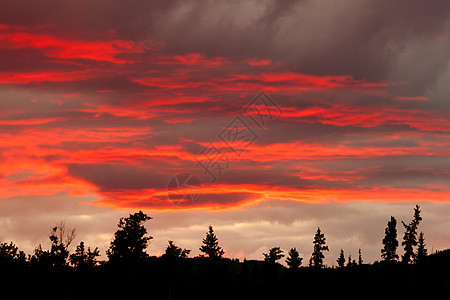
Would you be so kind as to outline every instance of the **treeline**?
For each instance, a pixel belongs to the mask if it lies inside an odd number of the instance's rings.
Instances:
[[[8,243],[0,243],[0,267],[31,268],[42,270],[54,270],[73,269],[78,271],[93,270],[98,266],[106,264],[129,263],[135,263],[149,257],[146,248],[153,237],[148,236],[144,223],[153,218],[140,211],[119,220],[118,227],[110,246],[106,253],[108,261],[97,261],[100,254],[98,247],[93,248],[87,247],[82,240],[71,255],[68,249],[75,237],[75,229],[67,230],[65,222],[61,222],[53,228],[49,237],[51,244],[50,249],[44,251],[41,245],[37,246],[32,255],[27,255],[12,242]],[[416,232],[422,219],[420,215],[420,207],[416,204],[412,220],[407,224],[402,221],[405,231],[401,245],[404,247],[404,253],[401,258],[402,263],[417,263],[423,260],[428,255],[423,232]],[[397,221],[392,215],[385,230],[385,236],[382,241],[381,257],[383,262],[392,263],[400,261],[397,251],[399,244],[397,237]],[[313,251],[309,260],[308,267],[319,269],[326,267],[324,264],[325,252],[329,251],[324,234],[319,227],[313,238]],[[213,227],[209,225],[209,229],[199,250],[203,253],[199,256],[205,256],[212,259],[221,259],[225,253],[219,245],[218,238],[214,232]],[[191,250],[179,248],[173,241],[169,241],[162,258],[188,258]],[[338,268],[350,267],[363,264],[362,251],[358,250],[358,260],[352,259],[350,254],[347,260],[343,248],[336,261]],[[303,259],[295,246],[288,251],[285,261],[289,269],[297,269],[302,266]],[[264,261],[268,263],[276,263],[285,256],[280,247],[269,248],[267,253],[263,253]]]
[[[146,250],[151,239],[144,224],[152,218],[141,211],[120,219],[114,236],[106,253],[107,260],[99,261],[100,252],[97,247],[91,247],[80,241],[73,253],[68,250],[75,237],[75,230],[68,230],[64,221],[52,228],[49,238],[52,246],[45,250],[40,244],[33,253],[27,255],[11,242],[0,244],[0,287],[2,299],[10,298],[27,299],[176,299],[294,299],[310,295],[320,299],[343,296],[347,299],[411,299],[437,297],[450,298],[450,250],[428,255],[425,246],[423,233],[417,233],[421,219],[419,206],[415,206],[412,222],[402,224],[405,230],[402,242],[404,253],[400,258],[397,251],[400,244],[397,238],[397,221],[392,216],[387,225],[382,243],[381,262],[364,264],[360,249],[358,259],[346,258],[343,249],[336,259],[337,268],[324,265],[325,254],[329,251],[324,234],[319,227],[313,238],[314,247],[308,263],[302,266],[303,260],[296,248],[291,248],[286,255],[280,247],[273,247],[263,254],[264,260],[242,260],[227,258],[211,225],[199,248],[201,255],[190,258],[191,250],[179,247],[174,241],[169,241],[164,253],[159,257],[149,255]],[[277,262],[285,257],[286,268]]]

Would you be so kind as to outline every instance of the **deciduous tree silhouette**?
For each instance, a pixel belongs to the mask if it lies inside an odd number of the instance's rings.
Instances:
[[[424,247],[426,246],[423,232],[420,232],[419,235],[418,242],[418,246],[417,251],[415,257],[415,262],[420,262],[424,260],[424,259],[428,254],[428,252],[426,248]]]
[[[299,268],[301,266],[303,258],[300,257],[299,253],[296,249],[295,246],[293,249],[292,247],[288,253],[288,257],[286,259],[286,263],[289,267],[291,269],[295,270]]]
[[[382,242],[384,246],[382,250],[381,251],[381,256],[385,262],[393,262],[397,260],[398,256],[396,252],[398,246],[396,225],[397,223],[396,219],[392,216],[391,217],[390,221],[388,221],[387,227],[385,230],[385,236],[382,241]]]
[[[51,246],[50,250],[43,250],[41,245],[35,248],[34,255],[30,258],[32,266],[36,266],[39,268],[48,269],[52,268],[57,269],[61,269],[65,268],[68,264],[69,251],[68,247],[76,236],[74,229],[67,231],[66,229],[66,225],[64,221],[60,221],[57,226],[52,228],[49,238],[51,242]]]
[[[55,235],[58,239],[60,243],[65,245],[66,248],[68,248],[76,236],[76,231],[75,229],[67,230],[65,221],[60,221],[54,229],[55,229],[56,227],[56,231],[54,230],[53,235]]]
[[[317,268],[319,269],[323,267],[323,260],[325,257],[323,253],[323,251],[329,251],[329,249],[327,245],[326,244],[326,239],[320,229],[321,228],[318,228],[313,240],[314,248],[310,261],[309,265],[312,267]]]
[[[97,246],[92,252],[90,247],[89,246],[86,252],[85,247],[83,240],[76,248],[75,253],[70,255],[69,259],[72,264],[76,270],[81,271],[91,270],[95,267],[97,263],[96,258],[101,255],[100,254]]]
[[[270,251],[267,253],[263,253],[264,257],[265,257],[265,261],[270,263],[274,263],[283,257],[284,257],[283,251],[279,248],[281,247],[274,247],[268,250]]]
[[[361,250],[360,248],[358,251],[358,265],[362,265],[363,262]]]
[[[420,223],[422,219],[420,215],[420,209],[419,204],[415,206],[413,220],[409,224],[405,224],[402,220],[402,223],[405,228],[405,232],[402,243],[402,246],[404,246],[405,253],[402,257],[402,262],[407,263],[411,263],[414,259],[415,254],[414,252],[414,248],[417,244],[417,228]]]
[[[191,250],[183,249],[175,245],[174,242],[169,240],[168,243],[168,245],[163,256],[163,257],[174,258],[187,258]]]
[[[148,255],[145,251],[148,245],[148,242],[153,238],[150,236],[146,236],[147,231],[144,225],[145,222],[152,219],[151,217],[141,211],[137,213],[131,214],[126,218],[120,218],[118,226],[120,229],[115,232],[114,239],[111,243],[109,248],[106,253],[111,262],[124,261],[136,261],[148,257]]]
[[[338,263],[338,267],[341,268],[343,268],[345,264],[345,258],[343,249],[341,249],[340,252],[340,254],[337,260],[335,261]]]
[[[220,247],[218,243],[218,239],[214,232],[214,231],[211,225],[210,224],[209,229],[209,230],[206,234],[206,238],[202,240],[203,244],[199,249],[209,257],[212,258],[220,258],[225,254],[224,250]]]
[[[49,238],[50,239],[52,243],[50,253],[50,257],[52,261],[53,266],[59,268],[67,265],[67,260],[69,255],[69,251],[68,250],[67,245],[65,245],[57,232],[59,227],[55,227],[52,229],[52,233]]]

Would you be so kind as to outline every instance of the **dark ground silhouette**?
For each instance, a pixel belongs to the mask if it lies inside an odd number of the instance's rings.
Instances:
[[[320,270],[308,267],[301,267],[297,270],[290,270],[278,264],[273,264],[262,261],[248,261],[240,262],[226,258],[216,260],[205,257],[167,259],[165,258],[149,257],[135,264],[105,264],[88,271],[76,271],[72,269],[46,271],[18,266],[1,267],[1,289],[2,299],[303,299],[308,295],[315,295],[316,300],[340,296],[350,299],[432,299],[448,299],[450,295],[450,249],[436,254],[432,254],[419,264],[389,263],[378,263],[339,269],[324,268]]]
[[[286,258],[289,268],[277,263],[284,255],[280,247],[274,247],[264,254],[265,260],[240,260],[226,258],[212,227],[206,233],[201,250],[205,256],[188,258],[190,250],[178,247],[173,241],[169,241],[165,254],[160,257],[149,256],[145,251],[151,238],[143,224],[152,218],[141,212],[120,219],[118,227],[107,253],[108,261],[96,262],[99,253],[97,248],[90,248],[81,241],[73,255],[69,253],[68,246],[74,237],[74,231],[65,230],[65,224],[61,223],[50,232],[51,249],[45,250],[39,245],[33,254],[28,256],[12,243],[0,243],[0,299],[215,299],[352,299],[450,299],[450,249],[427,255],[423,232],[416,243],[416,224],[420,212],[417,205],[410,230],[405,233],[407,260],[398,261],[395,223],[393,216],[388,223],[381,253],[385,260],[371,264],[364,264],[359,250],[358,262],[351,260],[344,266],[345,258],[342,249],[338,261],[339,267],[331,268],[323,265],[324,251],[328,250],[324,233],[318,229],[313,241],[315,247],[308,266],[303,266],[296,248],[291,248]]]

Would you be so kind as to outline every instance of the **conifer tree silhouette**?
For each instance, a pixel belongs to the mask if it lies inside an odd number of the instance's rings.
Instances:
[[[76,248],[75,253],[70,255],[69,259],[72,264],[75,268],[77,270],[82,271],[89,270],[95,267],[97,263],[96,258],[101,255],[100,254],[100,253],[97,246],[92,252],[90,247],[89,246],[86,252],[85,246],[83,241],[81,241],[79,245]]]
[[[265,257],[265,261],[270,263],[274,263],[283,257],[284,257],[283,251],[279,248],[281,247],[274,247],[268,250],[270,251],[266,254],[267,253],[263,253],[264,257]]]
[[[295,247],[293,249],[292,247],[288,253],[288,257],[286,259],[286,263],[289,267],[289,268],[294,270],[299,268],[301,266],[303,258],[300,257],[299,253]]]
[[[323,253],[323,251],[329,251],[329,249],[327,245],[326,244],[326,239],[320,229],[321,228],[318,228],[313,240],[314,248],[312,255],[310,259],[310,266],[319,269],[323,267],[323,260],[325,257]]]
[[[382,242],[384,246],[382,250],[381,251],[381,256],[385,262],[393,262],[397,260],[398,256],[396,252],[398,246],[396,225],[397,223],[396,219],[392,216],[391,215],[391,219],[388,222],[387,228],[385,230],[385,236],[382,241]]]
[[[345,264],[345,258],[343,249],[341,249],[340,252],[340,254],[337,260],[335,261],[338,263],[338,267],[341,268],[343,268]]]
[[[107,251],[107,256],[111,262],[126,261],[136,261],[148,257],[148,255],[145,251],[148,245],[148,242],[153,238],[150,236],[144,236],[147,234],[147,230],[144,226],[145,222],[152,219],[151,217],[141,211],[137,213],[131,214],[126,218],[120,218],[118,226],[120,229],[115,232],[114,239],[111,243],[110,247]]]
[[[415,257],[415,263],[423,261],[426,256],[428,255],[428,250],[424,247],[426,246],[423,232],[420,232],[419,235],[418,242],[418,246],[417,251]]]
[[[350,253],[348,259],[347,263],[347,267],[351,267],[352,265],[352,258]]]
[[[168,245],[163,256],[163,257],[182,258],[187,258],[191,250],[183,249],[175,245],[173,241],[169,240],[168,243]]]
[[[402,223],[405,228],[405,232],[402,243],[402,246],[404,246],[405,253],[402,257],[402,262],[407,263],[411,263],[414,259],[415,255],[414,248],[417,244],[417,228],[420,223],[422,219],[420,215],[420,209],[419,204],[415,206],[413,220],[409,224],[405,224],[402,220]]]
[[[214,232],[214,231],[211,225],[210,224],[209,229],[209,230],[206,234],[206,238],[202,240],[203,244],[199,249],[209,257],[212,258],[221,258],[224,254],[225,253],[223,249],[219,246],[218,239]]]
[[[358,265],[362,265],[363,262],[361,250],[360,248],[358,251]]]

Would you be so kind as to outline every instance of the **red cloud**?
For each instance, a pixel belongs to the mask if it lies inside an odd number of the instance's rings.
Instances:
[[[49,35],[29,33],[18,31],[16,27],[2,26],[0,34],[0,47],[8,49],[33,48],[42,51],[48,57],[62,59],[82,59],[98,61],[104,61],[119,64],[134,63],[134,60],[126,57],[127,55],[142,54],[150,50],[159,48],[162,44],[153,43],[148,41],[138,42],[117,39],[102,41],[94,41],[63,38]]]
[[[272,60],[270,59],[250,59],[252,60],[247,60],[247,63],[251,66],[267,66],[272,64]]]
[[[53,194],[68,192],[77,194],[94,193],[100,200],[94,204],[123,208],[151,208],[157,210],[177,210],[166,198],[165,178],[194,166],[199,155],[190,146],[205,146],[219,133],[215,119],[226,117],[233,111],[239,110],[230,101],[261,89],[276,92],[286,101],[276,125],[277,132],[250,145],[241,157],[233,159],[233,174],[214,185],[203,185],[203,200],[191,209],[223,210],[240,208],[271,199],[312,202],[373,200],[382,201],[408,201],[415,200],[448,201],[449,187],[427,184],[425,189],[407,189],[385,184],[376,185],[370,182],[370,176],[359,168],[340,170],[332,165],[341,159],[382,161],[385,157],[448,157],[450,145],[445,136],[450,130],[447,113],[430,109],[402,108],[399,100],[428,100],[424,97],[391,96],[384,90],[397,83],[386,81],[373,82],[348,75],[322,76],[292,72],[281,64],[274,67],[271,59],[245,61],[251,66],[264,66],[268,68],[250,68],[239,59],[195,53],[168,54],[163,52],[161,43],[111,38],[92,40],[37,33],[26,28],[0,25],[0,47],[7,50],[25,50],[20,55],[38,55],[43,64],[0,72],[0,82],[18,94],[24,91],[24,103],[30,104],[29,93],[34,100],[40,97],[49,101],[32,100],[33,105],[16,105],[13,101],[3,103],[0,124],[0,183],[3,188],[1,197]],[[305,91],[322,95],[343,92],[349,95],[355,92],[373,97],[381,95],[382,104],[374,105],[308,100],[303,103],[288,97]],[[315,135],[314,129],[335,130],[340,139],[321,140],[319,131],[317,139],[301,140],[302,125],[313,125],[311,135]],[[58,83],[57,97],[47,86],[48,81]],[[151,178],[138,178],[143,170],[152,170]],[[409,144],[396,144],[403,134],[410,140]],[[358,138],[372,139],[365,144],[352,143]],[[110,169],[94,169],[95,165],[111,165]],[[105,83],[105,76],[120,79]],[[254,172],[242,178],[243,172]],[[364,134],[373,129],[369,138]],[[78,170],[73,165],[82,165]],[[270,68],[271,72],[260,72]]]

